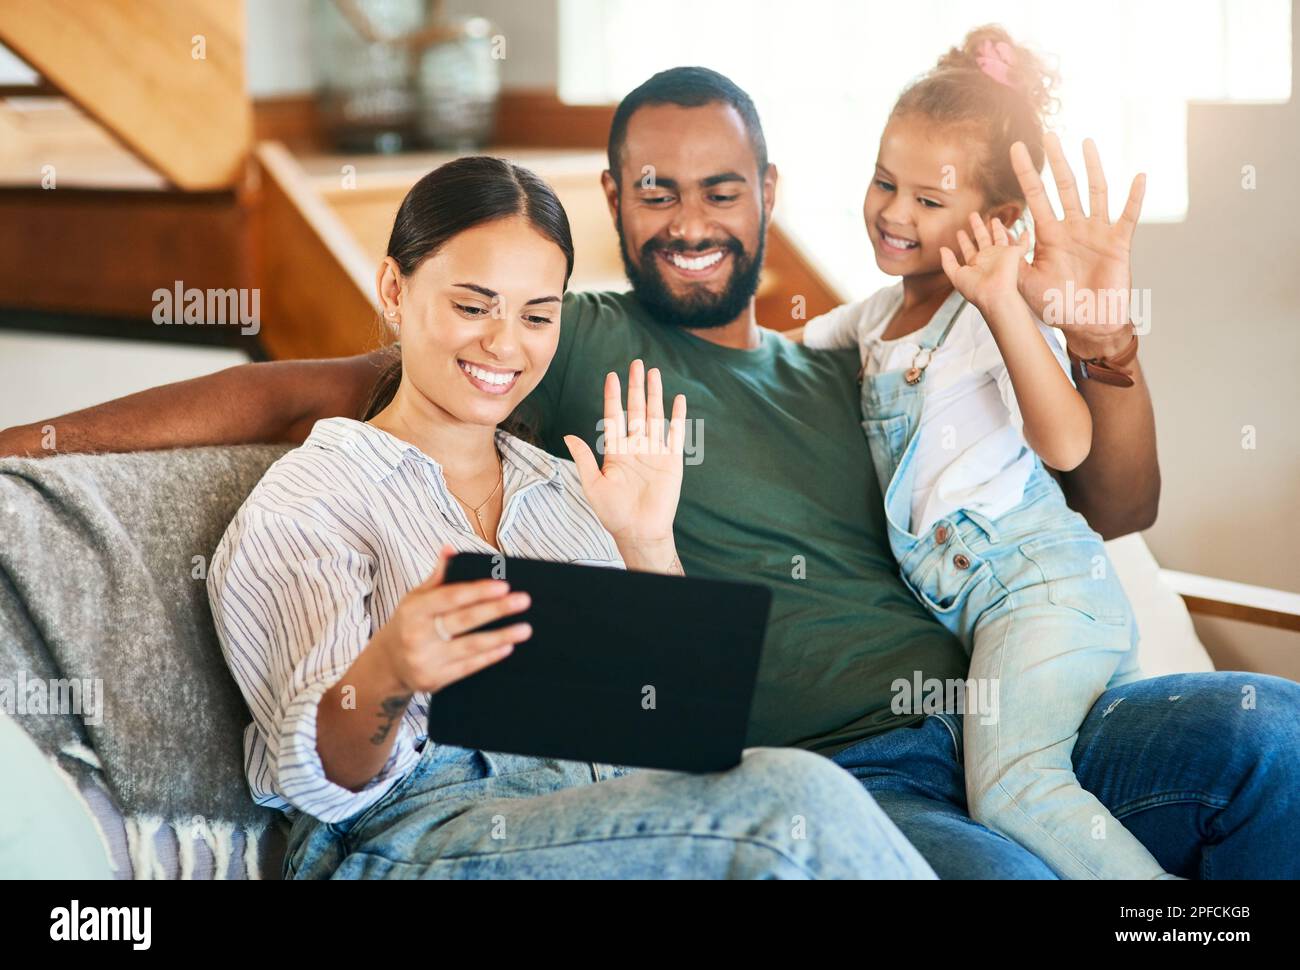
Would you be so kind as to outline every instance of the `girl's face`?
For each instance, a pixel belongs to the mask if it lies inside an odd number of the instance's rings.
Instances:
[[[958,253],[957,231],[969,228],[969,213],[985,209],[986,201],[974,165],[976,156],[958,130],[944,129],[923,116],[910,115],[892,118],[882,135],[875,172],[864,201],[864,219],[880,270],[891,275],[908,276],[942,273],[939,248],[946,246]]]
[[[471,424],[494,426],[502,422],[541,380],[557,348],[566,266],[565,255],[558,245],[537,231],[521,216],[488,222],[456,235],[406,279],[401,278],[390,258],[381,266],[379,286],[386,308],[398,310],[403,370],[401,394],[412,390],[452,418]]]

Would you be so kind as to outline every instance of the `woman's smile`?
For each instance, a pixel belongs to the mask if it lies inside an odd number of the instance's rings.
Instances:
[[[458,358],[457,365],[470,383],[482,392],[493,395],[503,395],[511,391],[522,371],[494,367]]]

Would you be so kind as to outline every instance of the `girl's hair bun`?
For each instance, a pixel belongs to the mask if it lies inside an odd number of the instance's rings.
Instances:
[[[943,126],[956,127],[974,134],[980,143],[976,158],[978,176],[990,204],[1023,200],[1017,179],[1009,161],[1009,147],[1016,141],[1024,142],[1037,169],[1043,168],[1045,123],[1058,106],[1054,91],[1059,83],[1058,75],[1038,54],[1015,42],[1003,27],[989,24],[970,31],[961,45],[947,51],[933,69],[904,89],[891,115],[896,116],[920,114]]]
[[[1000,25],[987,25],[971,30],[960,47],[952,48],[938,60],[933,73],[950,70],[980,72],[990,80],[1018,93],[1041,123],[1058,108],[1055,89],[1059,84],[1059,75],[1044,59],[1030,49],[1019,44]]]

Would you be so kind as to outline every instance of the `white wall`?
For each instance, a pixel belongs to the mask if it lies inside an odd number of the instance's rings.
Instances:
[[[1135,286],[1152,290],[1152,330],[1141,353],[1156,405],[1163,483],[1160,521],[1146,534],[1150,547],[1164,566],[1300,593],[1300,220],[1300,186],[1296,174],[1300,151],[1300,102],[1294,94],[1287,105],[1192,105],[1188,119],[1190,211],[1184,223],[1140,226],[1134,245]],[[1198,621],[1198,629],[1220,665],[1279,667],[1300,680],[1300,636],[1224,621]],[[1300,72],[1300,0],[1293,5],[1293,77]],[[1257,188],[1243,189],[1243,166],[1254,166]],[[1245,426],[1255,428],[1255,448],[1242,448]]]
[[[194,377],[248,361],[247,355],[237,350],[140,341],[9,331],[0,331],[0,428],[32,422],[73,411],[160,384]]]
[[[36,72],[14,54],[4,47],[0,47],[0,84],[24,84],[33,83],[37,78]]]

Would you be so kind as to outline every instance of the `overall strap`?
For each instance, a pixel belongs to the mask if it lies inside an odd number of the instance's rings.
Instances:
[[[904,380],[909,385],[916,385],[921,381],[934,353],[946,338],[967,302],[955,288],[929,322],[919,333],[916,341],[919,345],[919,349],[910,368],[905,371]]]
[[[955,288],[918,336],[917,343],[923,348],[934,351],[944,342],[967,302]]]

